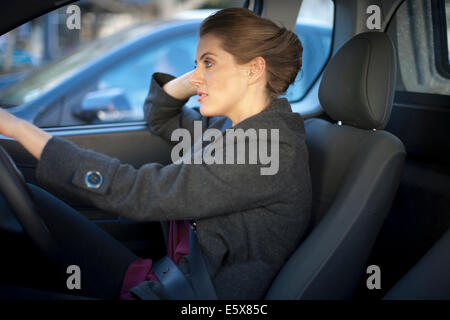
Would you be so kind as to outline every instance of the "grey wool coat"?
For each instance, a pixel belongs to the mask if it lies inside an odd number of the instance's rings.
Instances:
[[[79,197],[99,208],[134,220],[143,221],[197,220],[197,238],[219,299],[262,299],[277,273],[299,244],[311,220],[311,185],[303,119],[299,114],[293,113],[286,98],[276,98],[265,110],[238,123],[233,129],[279,129],[279,165],[277,173],[272,175],[262,175],[260,169],[265,166],[259,162],[242,164],[235,163],[191,164],[175,162],[165,166],[158,163],[149,163],[137,169],[116,159],[89,149],[82,149],[72,142],[59,137],[52,137],[45,146],[37,166],[36,175],[39,185]],[[145,102],[144,111],[150,131],[170,141],[172,132],[178,128],[186,128],[194,135],[194,120],[201,120],[203,133],[207,128],[217,128],[225,135],[232,124],[227,117],[203,117],[198,110],[183,106],[188,100],[179,100],[169,95],[162,89],[163,85],[175,77],[162,73],[155,73],[152,77],[150,90]],[[87,173],[92,171],[100,172],[103,180],[98,188],[89,187],[85,180]],[[235,140],[236,151],[242,141]],[[272,136],[268,132],[267,141]]]

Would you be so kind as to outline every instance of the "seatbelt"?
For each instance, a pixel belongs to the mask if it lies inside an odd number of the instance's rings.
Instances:
[[[189,265],[189,270],[191,275],[192,283],[198,299],[207,300],[217,300],[217,296],[213,285],[208,272],[206,266],[204,259],[201,252],[196,233],[196,223],[192,222],[192,227],[190,231],[189,246],[189,253],[188,257]]]
[[[196,299],[196,295],[191,286],[189,282],[183,273],[172,260],[172,259],[166,256],[156,262],[153,267],[153,271],[167,291],[171,299],[176,300],[191,300]]]
[[[166,290],[170,298],[174,300],[217,300],[216,293],[205,264],[198,242],[196,231],[196,222],[191,222],[192,228],[190,229],[189,240],[188,264],[191,277],[192,286],[186,278],[184,274],[172,260],[172,259],[166,256],[157,261],[151,268]],[[149,299],[154,300],[159,298],[148,285],[148,281],[144,281],[130,290],[133,294],[141,299]]]

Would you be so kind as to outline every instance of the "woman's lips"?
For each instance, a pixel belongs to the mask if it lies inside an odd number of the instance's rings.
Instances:
[[[198,92],[198,101],[200,102],[208,96],[209,95],[203,92]]]

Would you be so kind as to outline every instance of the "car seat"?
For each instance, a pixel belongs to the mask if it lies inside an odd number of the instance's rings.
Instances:
[[[358,34],[341,47],[332,58],[324,72],[319,89],[319,100],[325,112],[333,121],[316,118],[305,120],[306,142],[308,147],[313,195],[312,215],[313,219],[311,231],[279,272],[266,295],[266,299],[347,299],[352,297],[359,283],[375,240],[385,218],[390,210],[394,196],[399,185],[406,154],[403,144],[397,137],[383,130],[390,117],[396,82],[396,55],[389,37],[384,32],[369,32]]]

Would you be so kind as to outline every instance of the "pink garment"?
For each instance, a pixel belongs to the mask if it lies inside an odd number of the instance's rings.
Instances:
[[[120,300],[136,300],[130,293],[129,290],[140,283],[147,280],[152,281],[159,281],[155,274],[153,273],[152,266],[153,262],[152,259],[145,259],[139,258],[129,265],[124,277],[120,294]],[[187,220],[181,220],[179,221],[170,221],[169,234],[168,255],[177,266],[182,256],[187,255],[189,250],[189,242],[190,222]]]

